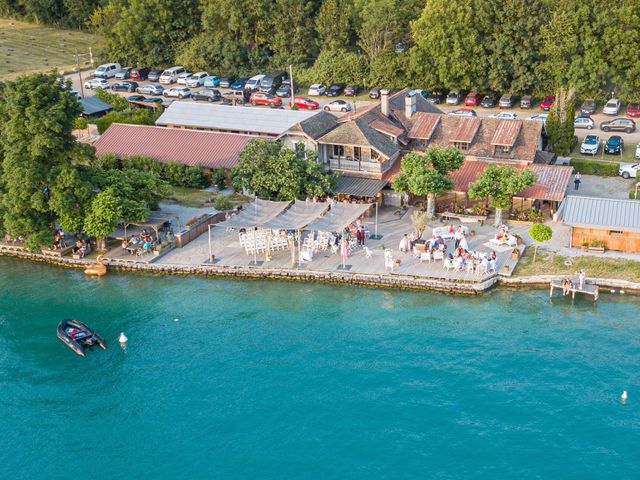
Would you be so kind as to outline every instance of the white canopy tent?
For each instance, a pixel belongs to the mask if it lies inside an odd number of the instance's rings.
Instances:
[[[323,216],[318,218],[313,222],[307,225],[305,229],[310,230],[330,232],[336,232],[342,230],[362,216],[373,204],[364,204],[338,203],[333,205],[330,211]]]
[[[233,228],[251,228],[261,226],[270,221],[279,215],[292,203],[288,201],[272,201],[256,198],[251,204],[247,205],[237,214],[222,222],[215,224],[216,227]]]
[[[317,203],[296,200],[291,207],[271,220],[260,225],[262,228],[275,229],[301,230],[322,215],[329,207],[328,202],[315,202]]]

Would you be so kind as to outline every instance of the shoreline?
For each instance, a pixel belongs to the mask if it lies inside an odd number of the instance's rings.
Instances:
[[[421,277],[388,273],[383,275],[352,272],[311,270],[306,268],[290,269],[243,266],[222,266],[175,264],[132,264],[128,262],[104,261],[109,270],[124,272],[175,275],[187,275],[241,279],[264,279],[350,285],[422,291],[432,291],[451,294],[480,295],[497,286],[515,289],[524,288],[547,288],[552,280],[559,280],[566,275],[542,275],[522,277],[504,277],[496,275],[482,282],[451,281],[437,278]],[[55,257],[39,253],[8,251],[0,251],[0,257],[18,258],[65,268],[83,269],[95,262],[91,259],[75,259],[63,257]],[[590,281],[604,289],[623,290],[628,293],[640,294],[640,282],[606,278],[589,278]]]

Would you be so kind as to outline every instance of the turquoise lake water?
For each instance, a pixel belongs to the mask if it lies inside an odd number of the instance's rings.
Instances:
[[[476,297],[311,284],[112,274],[100,280],[86,280],[81,272],[0,258],[0,478],[154,478],[278,479],[537,478],[568,479],[640,478],[640,298],[604,294],[599,301],[557,299],[550,304],[547,291],[498,290]],[[108,351],[95,350],[82,359],[56,339],[56,322],[65,317],[83,319],[109,341]],[[116,341],[121,330],[130,341],[124,351]],[[623,389],[630,391],[626,405],[619,400]]]

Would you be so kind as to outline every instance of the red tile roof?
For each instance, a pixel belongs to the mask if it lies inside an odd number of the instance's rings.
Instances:
[[[525,198],[553,201],[561,201],[564,199],[566,190],[572,175],[573,167],[569,166],[545,165],[537,165],[533,164],[528,166],[522,165],[508,165],[514,168],[520,169],[527,168],[533,171],[538,175],[537,183],[515,196]],[[487,166],[491,164],[490,162],[467,160],[460,169],[455,171],[450,174],[455,183],[454,191],[461,192],[467,192],[470,184],[472,184]]]
[[[491,145],[500,146],[512,147],[515,143],[522,127],[522,121],[518,120],[502,120],[498,125],[491,141]]]
[[[396,159],[394,164],[382,175],[382,180],[389,182],[389,183],[393,181],[394,177],[400,172],[401,168],[402,155],[400,157]]]
[[[413,123],[408,135],[409,138],[428,140],[430,140],[441,119],[442,115],[429,113],[421,112],[414,114]]]
[[[186,129],[151,126],[121,124],[113,123],[97,141],[95,145],[97,155],[114,154],[120,158],[138,155],[150,157],[162,162],[175,162],[190,166],[201,166],[209,168],[232,168],[238,161],[239,154],[252,139],[259,138],[253,136]]]
[[[481,123],[481,119],[473,117],[460,117],[454,132],[450,139],[450,142],[455,143],[472,143]]]

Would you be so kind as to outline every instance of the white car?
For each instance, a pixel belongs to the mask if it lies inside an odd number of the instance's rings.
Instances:
[[[190,89],[186,87],[173,87],[168,89],[163,92],[163,96],[166,98],[173,97],[181,98],[179,99],[190,97],[191,93]]]
[[[619,171],[619,175],[626,179],[633,178],[637,178],[638,174],[638,170],[640,169],[640,162],[635,164],[620,164]]]
[[[309,87],[308,94],[310,96],[320,96],[326,93],[326,86],[322,84],[314,84]]]
[[[189,87],[196,87],[203,86],[204,84],[205,79],[209,76],[207,72],[197,72],[192,75],[187,79],[186,84]]]
[[[598,153],[600,145],[600,139],[599,135],[591,134],[586,136],[581,145],[580,149],[580,153],[583,154],[595,155]]]
[[[517,119],[517,114],[513,112],[508,112],[504,111],[492,115],[488,118],[508,119],[513,120]]]
[[[351,104],[344,100],[335,100],[322,107],[326,111],[335,111],[346,112],[352,110]]]
[[[179,74],[177,78],[177,83],[181,85],[186,85],[187,81],[194,75],[190,72],[184,72],[180,74]]]
[[[603,113],[609,115],[616,116],[619,112],[621,107],[621,103],[619,99],[610,99],[605,105],[603,109]]]
[[[473,109],[469,108],[460,108],[455,110],[448,112],[448,115],[460,116],[473,117],[477,116],[476,112]]]
[[[89,89],[101,88],[102,89],[108,89],[110,86],[109,82],[105,79],[101,78],[94,78],[90,80],[89,80],[84,83],[84,88]]]

